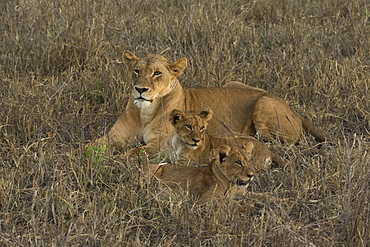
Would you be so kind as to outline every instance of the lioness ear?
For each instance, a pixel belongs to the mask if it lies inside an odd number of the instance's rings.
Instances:
[[[229,155],[231,148],[225,145],[222,145],[217,148],[217,153],[219,161],[219,163],[223,163],[225,160]]]
[[[208,110],[210,111],[202,111],[199,115],[199,116],[207,121],[208,121],[212,118],[213,114],[212,110]]]
[[[133,68],[135,64],[139,59],[139,58],[132,53],[128,51],[125,51],[123,55],[123,62],[124,62],[126,66],[129,70]]]
[[[175,126],[179,120],[183,119],[185,116],[185,115],[182,111],[175,109],[171,111],[170,116],[170,120],[173,126]]]
[[[185,58],[183,58],[175,62],[171,65],[169,65],[170,70],[172,71],[174,76],[176,77],[180,76],[185,68],[186,68],[187,64],[187,59]]]

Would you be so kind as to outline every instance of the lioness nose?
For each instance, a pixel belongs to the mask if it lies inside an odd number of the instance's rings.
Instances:
[[[250,179],[252,179],[254,175],[253,173],[249,173],[248,175],[247,173],[247,177]]]
[[[200,139],[198,139],[192,138],[193,142],[196,143],[200,142]]]
[[[143,88],[135,87],[135,90],[140,93],[140,94],[145,92],[148,91],[148,88]]]

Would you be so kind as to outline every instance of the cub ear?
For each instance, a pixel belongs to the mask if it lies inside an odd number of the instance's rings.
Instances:
[[[177,123],[177,122],[185,117],[185,115],[182,111],[175,109],[173,109],[170,114],[170,121],[174,127]]]
[[[187,59],[185,58],[183,58],[179,60],[170,65],[169,66],[170,70],[172,71],[174,76],[176,77],[180,76],[185,68],[186,68],[187,64]]]
[[[225,160],[229,155],[231,149],[229,146],[225,145],[222,145],[217,148],[217,155],[216,155],[218,159],[220,164],[224,162]]]
[[[208,121],[212,118],[213,114],[212,110],[204,110],[206,111],[202,111],[199,115],[199,116],[207,121]]]
[[[128,51],[125,51],[123,54],[123,61],[127,68],[130,70],[134,67],[136,63],[139,59],[139,58],[132,53]]]
[[[246,155],[249,161],[252,157],[252,153],[254,149],[254,145],[253,142],[248,142],[250,143],[245,144],[243,147],[245,151]]]

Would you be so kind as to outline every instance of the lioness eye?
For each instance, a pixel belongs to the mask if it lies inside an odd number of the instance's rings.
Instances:
[[[242,162],[239,160],[235,162],[237,163],[235,164],[241,165],[239,166],[243,166]]]
[[[135,73],[133,74],[138,75],[139,74],[139,70],[136,69],[132,71]]]
[[[200,128],[201,131],[205,129],[204,125],[203,127],[202,125]]]
[[[155,71],[153,74],[153,76],[158,76],[162,74],[160,71]]]
[[[192,130],[192,126],[190,125],[186,125],[184,126],[190,130]]]

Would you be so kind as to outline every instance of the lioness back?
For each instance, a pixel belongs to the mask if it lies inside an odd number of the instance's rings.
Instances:
[[[226,133],[231,130],[241,133],[249,134],[253,133],[249,129],[245,130],[246,125],[251,125],[252,123],[250,117],[253,109],[249,106],[252,104],[267,92],[256,90],[233,88],[189,88],[185,89],[186,97],[193,100],[186,101],[185,110],[186,111],[194,110],[193,111],[199,112],[205,109],[211,109],[213,112],[213,117],[209,123],[208,132],[216,135]]]

